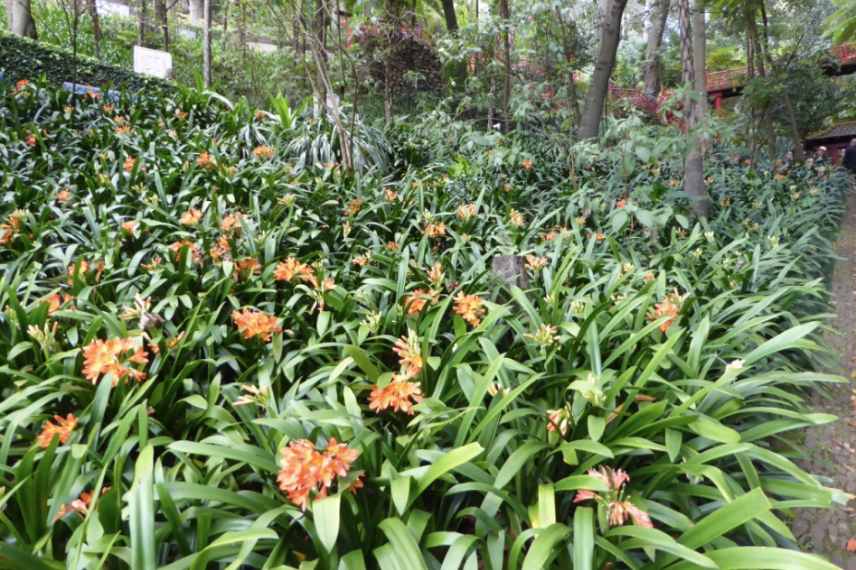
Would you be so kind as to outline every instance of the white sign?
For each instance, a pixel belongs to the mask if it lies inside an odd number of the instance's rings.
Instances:
[[[99,14],[110,16],[130,17],[131,13],[129,5],[110,1],[108,0],[97,0],[97,7]]]
[[[253,50],[260,53],[271,53],[276,52],[278,48],[276,44],[271,43],[267,42],[248,42],[247,45]]]
[[[135,45],[133,49],[134,72],[163,79],[167,79],[171,77],[173,68],[172,55],[168,52],[146,48],[141,46]]]

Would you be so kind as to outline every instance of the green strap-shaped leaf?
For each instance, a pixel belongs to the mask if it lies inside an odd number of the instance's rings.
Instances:
[[[427,566],[420,550],[412,534],[399,518],[393,517],[384,520],[378,525],[389,541],[389,549],[382,547],[375,550],[375,555],[382,568],[400,568],[404,570],[427,570]]]
[[[712,551],[707,553],[708,558],[714,562],[720,570],[840,570],[839,567],[816,556],[798,551],[767,547],[735,547]],[[672,566],[668,570],[695,570],[698,566],[685,562]]]
[[[573,555],[574,569],[584,569],[593,568],[594,542],[594,512],[592,508],[588,507],[577,507],[574,513],[573,538],[574,542]]]
[[[537,535],[525,558],[522,566],[523,570],[542,570],[549,567],[549,564],[556,554],[556,546],[570,535],[571,529],[560,523],[556,523],[540,531]]]
[[[130,542],[132,561],[132,569],[137,570],[156,570],[155,521],[153,481],[153,471],[154,465],[152,445],[147,445],[142,451],[136,461],[134,481],[128,495],[129,510]]]

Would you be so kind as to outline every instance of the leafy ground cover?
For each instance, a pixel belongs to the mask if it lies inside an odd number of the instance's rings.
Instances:
[[[473,132],[432,118],[393,130],[384,149],[359,137],[365,167],[352,176],[336,166],[340,143],[327,123],[301,116],[281,101],[274,115],[188,91],[115,103],[71,96],[35,82],[6,83],[0,113],[2,204],[0,379],[2,568],[493,568],[835,569],[834,565],[797,550],[788,524],[795,508],[822,508],[848,498],[797,466],[799,429],[835,420],[806,410],[809,391],[837,379],[822,372],[821,332],[828,308],[824,279],[834,254],[830,242],[842,212],[846,177],[824,165],[746,164],[726,142],[713,142],[708,176],[718,211],[707,225],[694,224],[679,193],[680,138],[631,118],[611,124],[606,146],[576,145],[569,163],[549,140]],[[509,287],[490,270],[495,255],[520,255],[525,265],[524,287]]]

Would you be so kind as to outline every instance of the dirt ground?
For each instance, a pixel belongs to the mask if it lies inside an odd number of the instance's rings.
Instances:
[[[815,411],[835,414],[840,418],[837,422],[807,430],[805,443],[808,457],[802,463],[805,468],[819,477],[829,477],[825,484],[856,495],[856,410],[851,400],[856,383],[836,385],[827,393],[814,396]],[[831,289],[836,317],[834,324],[835,334],[828,334],[827,343],[840,354],[840,369],[833,371],[851,379],[856,371],[856,191],[851,191],[848,200],[848,207],[837,244],[837,253],[841,257],[834,270]],[[804,549],[823,555],[845,570],[856,570],[856,552],[847,552],[848,539],[856,538],[856,499],[847,506],[827,510],[803,509],[798,512],[794,525],[794,531]]]

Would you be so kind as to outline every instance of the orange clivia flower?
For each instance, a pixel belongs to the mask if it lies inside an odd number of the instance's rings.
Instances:
[[[390,188],[386,188],[385,190],[384,188],[384,197],[387,202],[394,202],[398,200],[398,196],[397,192],[396,192]]]
[[[190,208],[182,214],[179,221],[181,225],[190,226],[194,226],[198,224],[201,219],[203,215],[202,211],[198,209],[194,208]]]
[[[549,261],[547,257],[531,255],[526,255],[526,260],[525,264],[527,268],[531,271],[535,272],[540,270],[546,267]]]
[[[131,173],[134,169],[138,160],[134,157],[128,156],[125,160],[123,166],[125,173]]]
[[[243,278],[251,275],[260,273],[261,269],[261,265],[257,259],[253,257],[246,257],[236,261],[234,271],[237,278]]]
[[[35,134],[31,133],[25,138],[25,142],[28,146],[33,147],[37,145],[37,138]]]
[[[122,229],[126,234],[131,235],[135,234],[138,228],[139,224],[136,220],[130,220],[122,223],[121,226]]]
[[[282,328],[279,324],[278,320],[275,316],[259,310],[249,308],[240,311],[236,310],[232,312],[231,318],[245,340],[250,340],[256,338],[264,342],[270,342],[273,334],[277,334],[282,332]]]
[[[217,241],[216,244],[209,249],[209,254],[214,262],[216,263],[229,258],[231,253],[231,247],[227,237],[225,236],[220,236]]]
[[[469,203],[461,205],[457,208],[456,215],[460,221],[467,221],[471,219],[476,216],[478,208],[476,203]]]
[[[207,169],[211,169],[216,168],[216,160],[207,152],[203,152],[198,155],[196,161],[197,166]]]
[[[274,156],[275,152],[273,148],[269,146],[265,145],[259,145],[254,148],[252,152],[254,156],[258,159],[270,159]]]
[[[317,450],[312,442],[302,439],[293,441],[281,451],[281,468],[277,477],[277,482],[281,491],[285,493],[293,504],[305,510],[313,494],[317,498],[324,498],[336,479],[346,477],[353,463],[359,457],[359,451],[337,442],[336,438],[331,438],[323,451]]]
[[[24,90],[30,83],[30,81],[26,79],[21,79],[16,82],[15,87],[15,93],[18,93]]]
[[[415,405],[422,401],[423,397],[420,385],[402,378],[397,375],[393,375],[393,380],[385,386],[373,385],[369,398],[369,408],[375,412],[379,412],[390,409],[396,412],[403,412],[409,415],[413,415]]]
[[[188,112],[182,110],[177,108],[174,113],[174,115],[177,119],[181,120],[185,120],[188,116]]]
[[[8,245],[21,230],[26,212],[22,210],[15,210],[7,217],[7,221],[0,225],[0,246],[4,245]]]
[[[436,303],[439,297],[439,291],[427,290],[419,288],[404,297],[403,303],[406,309],[408,315],[413,316],[420,314],[427,305]]]
[[[123,136],[128,135],[132,132],[132,128],[128,125],[117,125],[114,129],[114,133],[118,136]]]
[[[41,448],[48,448],[56,435],[61,445],[67,443],[79,420],[72,414],[68,414],[65,418],[59,415],[54,415],[53,420],[46,420],[42,426],[42,430],[37,438],[37,445]]]
[[[360,267],[365,267],[370,261],[370,256],[366,255],[362,255],[354,258],[351,262],[354,265]]]
[[[443,280],[445,276],[442,266],[441,262],[435,262],[432,266],[428,273],[428,277],[431,283],[436,287],[441,285]]]
[[[54,518],[54,523],[68,514],[74,512],[83,517],[87,515],[92,504],[93,496],[92,492],[88,491],[85,491],[80,494],[78,498],[67,504],[62,504]],[[110,486],[104,486],[101,493],[103,495],[110,491]]]
[[[518,211],[512,208],[509,213],[509,221],[513,226],[518,227],[522,227],[525,223],[525,219],[523,215]]]
[[[400,247],[400,246],[397,242],[393,241],[389,241],[385,244],[385,248],[389,251],[397,251]]]
[[[84,359],[83,376],[95,385],[100,377],[109,374],[113,376],[114,386],[118,380],[125,378],[132,378],[137,381],[142,381],[146,378],[146,374],[130,366],[132,364],[143,366],[148,363],[148,356],[139,339],[129,338],[114,338],[106,340],[95,339],[83,349]]]
[[[172,252],[176,262],[180,262],[183,258],[185,251],[190,253],[192,263],[200,263],[202,260],[202,252],[198,245],[191,241],[187,240],[181,240],[171,244],[168,249]]]
[[[524,159],[521,163],[521,167],[526,171],[531,171],[533,168],[533,161],[529,159]]]
[[[567,435],[570,428],[571,415],[569,410],[565,407],[547,411],[548,422],[546,427],[548,432],[558,432],[563,436]]]
[[[72,196],[71,192],[67,189],[63,189],[57,193],[56,199],[58,203],[62,204],[66,204],[71,200]]]
[[[347,215],[352,217],[359,213],[363,206],[364,202],[363,198],[355,198],[350,201],[347,206],[345,211]]]
[[[617,199],[615,206],[618,209],[623,209],[625,208],[627,204],[627,200],[623,198],[622,198],[618,200]]]
[[[589,469],[588,475],[602,481],[608,489],[605,497],[591,490],[582,489],[577,492],[573,502],[578,503],[590,500],[595,500],[606,504],[607,508],[608,521],[610,526],[619,526],[625,524],[629,518],[635,525],[649,528],[653,528],[653,524],[648,514],[624,498],[624,487],[630,480],[629,474],[620,469],[614,470],[608,466],[597,469]]]
[[[277,281],[283,281],[290,282],[296,277],[302,281],[311,283],[317,286],[317,280],[314,271],[310,266],[299,261],[293,257],[288,257],[287,259],[277,264],[274,273],[274,279]]]
[[[649,321],[655,321],[664,317],[668,317],[666,321],[661,324],[659,328],[661,332],[666,333],[677,318],[682,307],[686,295],[680,295],[676,289],[674,291],[666,295],[660,303],[655,304],[654,308],[650,310],[647,316]]]
[[[486,313],[482,298],[477,295],[467,295],[460,291],[454,299],[455,303],[454,312],[460,316],[472,326],[475,327],[479,326],[481,319]]]
[[[229,234],[238,232],[241,228],[241,222],[244,218],[244,214],[240,212],[234,212],[224,216],[220,223],[220,229]]]

